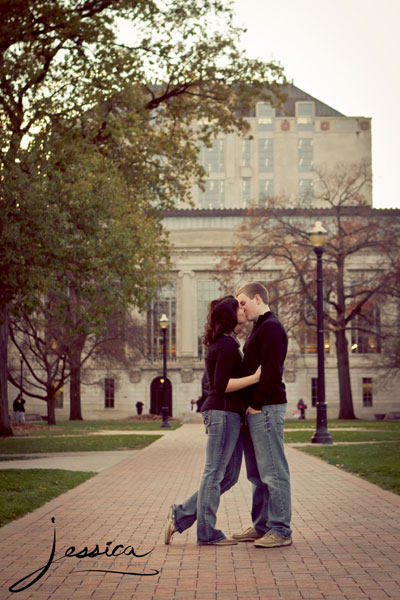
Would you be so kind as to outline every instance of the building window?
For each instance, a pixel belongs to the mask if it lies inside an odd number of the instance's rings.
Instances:
[[[362,378],[362,397],[363,407],[372,407],[373,405],[373,379],[369,377],[365,377],[367,378]]]
[[[242,153],[241,154],[241,166],[244,167],[250,167],[251,163],[251,140],[247,139],[243,139],[245,140],[242,140],[241,149]]]
[[[258,163],[260,172],[269,172],[273,171],[273,142],[272,138],[262,138],[258,140],[258,149],[259,157]]]
[[[307,116],[308,117],[312,117],[314,114],[314,102],[296,102],[296,116],[299,117]]]
[[[314,102],[296,102],[297,129],[301,131],[308,131],[313,129]]]
[[[296,329],[296,337],[300,347],[300,352],[303,354],[316,354],[318,350],[318,334],[316,325],[313,326],[307,325],[303,321]],[[330,338],[328,329],[325,323],[324,330],[324,346],[326,354],[330,353]],[[304,315],[303,319],[307,319],[307,315]]]
[[[224,160],[225,148],[225,139],[213,139],[211,147],[209,147],[202,145],[200,149],[200,163],[208,173],[225,173],[225,164]]]
[[[166,314],[168,318],[169,322],[166,332],[166,348],[167,356],[171,359],[176,358],[176,284],[172,282],[160,289],[157,294],[157,298],[152,302],[147,313],[147,355],[150,360],[154,360],[161,359],[163,355],[163,334],[159,322],[162,315]]]
[[[268,203],[269,199],[273,197],[274,193],[274,181],[271,179],[263,179],[259,181],[259,207],[265,207]]]
[[[223,295],[222,291],[221,291],[219,282],[211,280],[197,280],[197,328],[198,354],[199,358],[203,358],[204,354],[204,347],[202,343],[202,338],[204,331],[207,318],[209,303],[213,300]]]
[[[114,408],[115,400],[115,380],[112,378],[105,378],[104,383],[105,408]]]
[[[250,206],[251,198],[251,179],[249,178],[243,178],[242,181],[242,208],[247,208]]]
[[[201,208],[206,209],[215,209],[224,208],[225,204],[224,187],[224,180],[207,180],[205,186],[205,191],[201,193]]]
[[[62,409],[63,407],[63,389],[61,386],[55,393],[55,408]]]
[[[313,195],[313,179],[300,179],[299,182],[298,195],[299,193],[299,202],[300,206],[308,208],[312,205]]]
[[[317,403],[318,397],[318,378],[311,378],[311,403],[312,407],[315,407]]]
[[[299,171],[312,171],[313,155],[313,142],[312,138],[300,138],[298,141],[298,161]]]
[[[259,102],[261,103],[257,103],[256,108],[256,115],[258,118],[267,117],[274,117],[275,115],[275,110],[271,104],[263,103]]]
[[[273,128],[273,118],[275,114],[274,108],[269,104],[262,103],[258,103],[256,109],[256,114],[258,118],[257,127],[259,131],[271,131]]]
[[[380,338],[380,312],[378,307],[365,308],[363,313],[357,314],[352,321],[351,338],[351,352],[356,354],[377,353],[381,353]]]

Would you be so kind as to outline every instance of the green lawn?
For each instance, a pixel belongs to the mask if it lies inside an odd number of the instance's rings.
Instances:
[[[358,475],[366,480],[379,486],[384,489],[400,494],[400,443],[384,443],[380,442],[375,444],[353,444],[326,446],[314,445],[310,446],[300,447],[298,449],[309,454],[319,457],[331,464],[337,467]]]
[[[48,434],[46,436],[38,437],[24,437],[0,438],[0,454],[27,454],[36,453],[97,451],[141,449],[150,444],[162,436],[156,435],[125,434],[119,435],[115,434],[101,435],[74,435],[62,437],[56,435],[52,437]]]
[[[330,445],[311,444],[307,446],[298,446],[298,450],[317,456],[335,466],[357,475],[387,490],[400,494],[400,421],[392,421],[332,420],[328,422],[328,427],[334,443]],[[293,421],[287,420],[285,427],[285,443],[310,443],[316,428],[316,420],[302,421]]]
[[[11,455],[19,455],[18,458],[24,458],[28,461],[35,453],[98,451],[135,449],[139,450],[160,438],[160,421],[115,421],[111,422],[67,421],[50,427],[42,423],[36,423],[26,428],[17,428],[13,438],[0,438],[0,452],[3,456],[0,460],[14,459]],[[0,527],[5,524],[30,512],[96,474],[91,472],[72,472],[65,470],[35,469],[0,469],[0,493],[2,501],[0,508]],[[97,431],[154,431],[154,435],[145,435],[138,433],[96,435]],[[181,423],[171,422],[171,430],[179,427]]]
[[[328,427],[334,443],[337,442],[356,442],[389,441],[400,441],[400,430],[390,431],[392,430],[380,430],[376,431],[370,430],[363,431],[337,430]],[[285,431],[285,443],[294,443],[298,442],[305,443],[310,442],[314,434],[315,430],[306,431],[301,429],[297,431]]]
[[[49,426],[43,422],[35,422],[31,424],[31,429],[15,428],[14,433],[17,437],[34,436],[50,436],[73,435],[80,435],[102,431],[160,431],[162,420],[141,420],[135,421],[131,420],[115,421],[96,421],[84,420],[82,421],[60,421],[54,426]],[[181,423],[174,421],[169,421],[172,430],[179,428]]]
[[[348,429],[352,428],[363,429],[396,430],[400,431],[400,421],[375,421],[377,420],[370,421],[354,419],[356,420],[343,420],[333,419],[328,421],[328,430],[343,428]],[[287,419],[285,423],[285,429],[307,429],[316,430],[316,419],[307,419],[303,421],[295,419]]]
[[[0,495],[2,499],[0,506],[0,527],[34,510],[54,498],[94,476],[95,472],[73,472],[62,470],[37,469],[29,470],[6,469],[0,471]]]

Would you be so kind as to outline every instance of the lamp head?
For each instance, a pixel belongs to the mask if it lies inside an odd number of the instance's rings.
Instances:
[[[311,243],[314,248],[320,247],[324,247],[327,241],[328,237],[328,233],[325,229],[320,221],[316,221],[312,229],[308,234]]]
[[[161,329],[165,329],[167,328],[169,324],[169,320],[166,314],[164,312],[161,317],[159,321]]]

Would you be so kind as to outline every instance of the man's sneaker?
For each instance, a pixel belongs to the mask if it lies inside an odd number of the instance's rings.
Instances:
[[[232,538],[224,538],[224,539],[217,542],[215,542],[211,545],[225,546],[236,545],[238,544],[238,541]]]
[[[264,534],[258,532],[255,528],[251,526],[251,527],[247,528],[244,532],[237,534],[232,534],[232,538],[237,541],[240,542],[254,541],[260,539],[258,538],[262,538]]]
[[[169,545],[172,537],[174,533],[175,533],[179,530],[176,527],[174,516],[174,510],[173,505],[171,505],[166,526],[165,528],[164,537],[164,544]]]
[[[267,533],[259,539],[254,541],[254,545],[258,547],[270,548],[291,545],[292,543],[292,537],[281,537],[274,533]]]

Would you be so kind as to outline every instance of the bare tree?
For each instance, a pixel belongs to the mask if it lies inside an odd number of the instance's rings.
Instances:
[[[43,400],[47,406],[47,420],[49,425],[55,425],[55,401],[57,392],[61,390],[70,374],[67,365],[67,356],[65,347],[58,342],[58,332],[48,317],[48,309],[45,305],[32,315],[23,314],[18,317],[10,317],[10,338],[17,353],[11,352],[8,368],[8,380],[26,396]],[[19,368],[17,357],[22,361],[24,376],[19,378]]]
[[[319,207],[307,209],[298,207],[282,208],[282,199],[270,200],[264,210],[252,209],[239,230],[237,247],[227,256],[223,256],[218,267],[219,277],[225,280],[225,284],[232,285],[232,272],[237,279],[252,278],[255,271],[268,272],[268,286],[272,292],[272,300],[279,308],[280,317],[300,343],[305,332],[316,326],[316,304],[315,257],[308,233],[314,220],[321,220],[329,235],[323,257],[324,279],[324,325],[335,336],[340,400],[339,419],[355,419],[350,379],[348,335],[364,344],[361,349],[354,340],[353,351],[366,352],[379,352],[381,305],[376,301],[388,293],[399,251],[392,241],[399,229],[399,211],[379,211],[368,207],[363,194],[372,181],[367,162],[351,165],[339,165],[333,170],[315,169],[313,206]]]
[[[32,315],[24,314],[10,318],[10,337],[15,351],[11,353],[8,372],[9,380],[26,396],[43,400],[47,406],[47,420],[50,425],[55,425],[55,409],[57,392],[61,391],[67,382],[73,383],[71,394],[75,391],[80,397],[81,373],[83,366],[89,362],[94,368],[117,367],[129,368],[145,355],[145,325],[129,312],[123,313],[116,311],[108,318],[103,327],[90,334],[84,329],[80,328],[77,319],[75,329],[70,328],[68,321],[61,324],[57,317],[56,299],[48,299]],[[74,405],[71,401],[71,419],[80,411],[80,402]],[[20,378],[20,367],[19,360],[22,360],[24,376]]]

